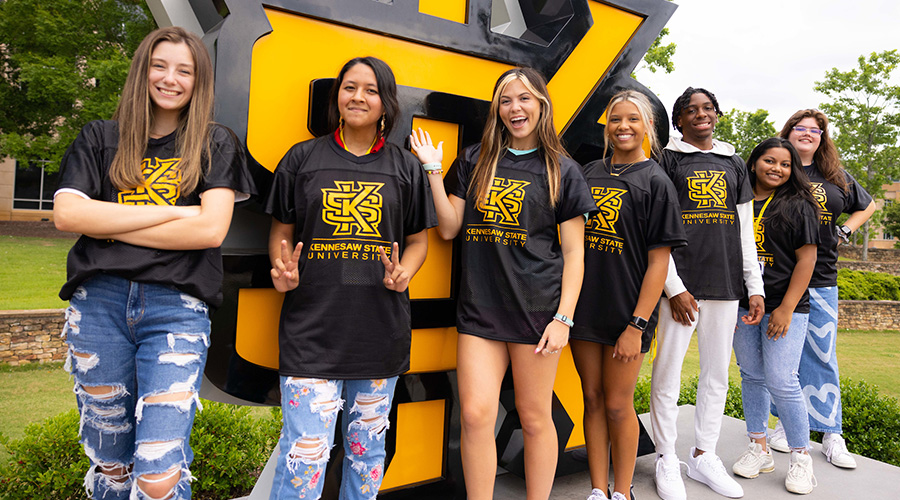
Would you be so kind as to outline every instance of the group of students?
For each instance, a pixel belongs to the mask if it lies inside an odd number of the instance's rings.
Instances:
[[[189,499],[190,434],[209,340],[208,307],[221,304],[221,245],[236,201],[258,193],[272,217],[269,245],[273,286],[285,294],[279,327],[279,365],[283,426],[271,499],[320,497],[337,421],[340,416],[345,452],[340,498],[375,498],[383,476],[388,419],[397,378],[409,369],[410,325],[408,285],[427,257],[427,229],[435,226],[442,239],[461,239],[457,364],[463,467],[468,498],[492,499],[497,460],[494,436],[502,377],[511,368],[524,441],[527,499],[549,498],[559,449],[550,407],[559,354],[569,340],[585,398],[584,422],[592,489],[588,500],[629,499],[640,427],[632,403],[639,369],[658,322],[650,414],[657,447],[657,489],[664,499],[686,498],[674,446],[681,364],[694,329],[699,333],[701,369],[696,416],[696,441],[687,473],[728,497],[743,494],[714,453],[724,406],[732,344],[741,367],[750,446],[733,471],[748,478],[773,469],[769,447],[793,451],[787,489],[805,494],[815,484],[807,451],[809,425],[800,385],[816,360],[801,360],[808,317],[819,333],[836,321],[835,220],[840,212],[852,212],[844,237],[871,215],[871,199],[841,168],[822,113],[807,110],[792,117],[780,135],[759,145],[744,165],[731,146],[711,139],[720,108],[709,91],[689,88],[674,105],[673,124],[683,135],[660,152],[651,102],[639,92],[622,90],[609,101],[604,140],[612,155],[581,167],[567,155],[553,126],[553,109],[543,76],[529,68],[513,68],[498,78],[481,142],[463,150],[444,175],[442,144],[421,129],[410,135],[411,153],[385,140],[400,116],[395,79],[389,66],[375,57],[354,58],[341,67],[326,105],[332,133],[293,146],[278,164],[269,192],[257,193],[237,138],[212,120],[212,65],[200,39],[178,27],[153,31],[137,48],[114,120],[88,123],[64,156],[54,210],[58,228],[83,234],[68,255],[68,279],[59,296],[70,301],[65,328],[81,418],[81,441],[92,464],[84,483],[93,499]],[[854,466],[842,442],[839,411],[826,439],[826,452],[835,465]],[[780,443],[765,441],[770,394],[784,425]],[[825,349],[834,377],[814,375],[817,384],[837,384],[833,327]],[[489,238],[493,227],[515,234],[515,238]],[[610,459],[615,473],[611,498],[608,475]],[[346,252],[316,252],[315,248],[345,248]]]

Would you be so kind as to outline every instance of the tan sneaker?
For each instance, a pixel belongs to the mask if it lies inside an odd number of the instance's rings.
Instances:
[[[756,478],[761,473],[769,473],[775,470],[774,460],[770,451],[763,452],[761,445],[755,442],[750,442],[747,450],[739,457],[732,469],[734,474],[747,478]]]

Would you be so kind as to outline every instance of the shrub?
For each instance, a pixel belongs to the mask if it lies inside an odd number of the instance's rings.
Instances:
[[[726,399],[725,414],[734,418],[743,419],[743,412],[740,383],[729,381],[729,386]],[[636,385],[634,397],[634,403],[637,414],[645,413],[650,411],[650,394],[651,382],[650,377],[645,376],[639,379]],[[687,379],[682,381],[679,397],[677,404],[682,405],[688,404],[692,405],[696,405],[696,394],[699,377],[695,375]]]
[[[900,300],[900,277],[884,273],[857,271],[846,269],[839,269],[837,281],[840,300]]]
[[[73,409],[45,420],[41,423],[30,424],[25,429],[23,439],[9,441],[4,437],[0,443],[11,454],[8,463],[0,465],[0,497],[10,500],[25,499],[87,499],[82,482],[90,464],[78,441],[79,413]]]
[[[277,441],[281,424],[280,409],[273,409],[269,416],[257,419],[252,416],[249,408],[204,401],[204,410],[197,414],[190,442],[196,457],[190,470],[197,479],[192,485],[193,497],[202,500],[238,497],[249,493]],[[22,440],[8,440],[0,435],[0,443],[10,454],[7,464],[0,464],[0,497],[8,500],[50,498],[63,500],[86,499],[82,482],[90,464],[78,441],[79,415],[75,409],[27,426]]]

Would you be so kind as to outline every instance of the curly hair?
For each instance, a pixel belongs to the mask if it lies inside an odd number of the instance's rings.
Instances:
[[[675,129],[682,133],[682,127],[678,125],[678,119],[684,109],[689,103],[691,98],[694,94],[701,93],[705,94],[710,99],[714,106],[717,116],[720,117],[723,115],[718,102],[714,94],[706,89],[698,88],[688,87],[676,100],[673,106],[672,117],[672,123]]]

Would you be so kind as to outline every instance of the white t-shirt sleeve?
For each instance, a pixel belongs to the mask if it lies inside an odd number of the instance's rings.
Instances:
[[[761,271],[758,259],[753,224],[754,226],[753,200],[735,206],[738,216],[740,225],[741,237],[743,278],[747,290],[748,296],[759,295],[765,297],[764,286]]]

